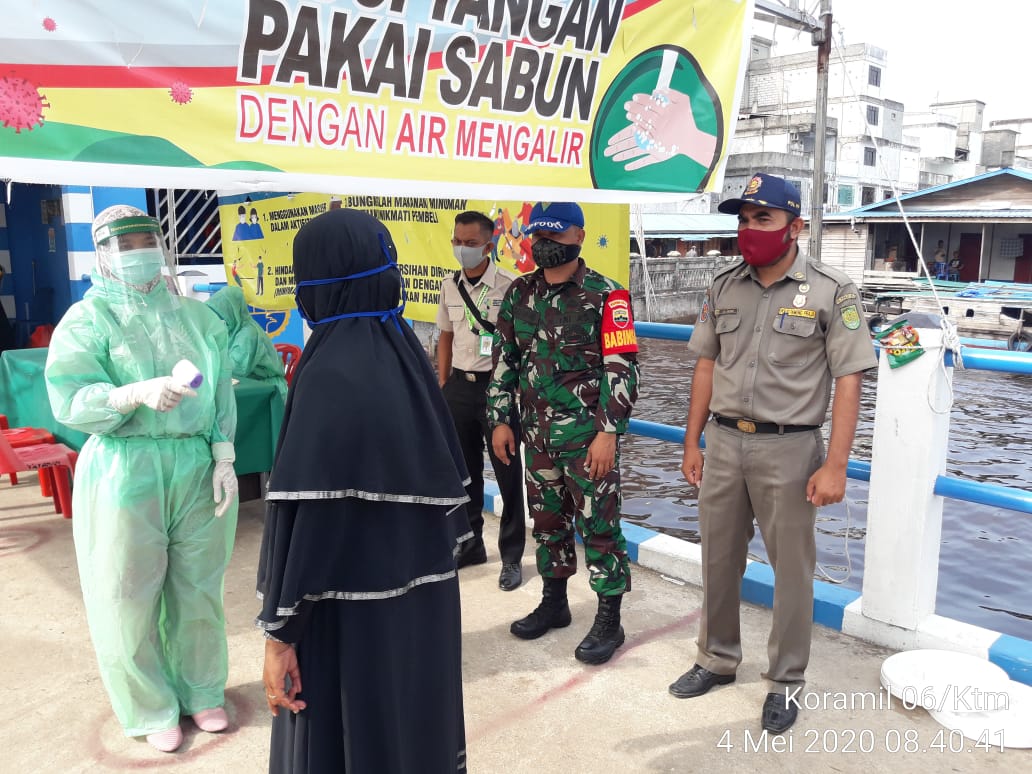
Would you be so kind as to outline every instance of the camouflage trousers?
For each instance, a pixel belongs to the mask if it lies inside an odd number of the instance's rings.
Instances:
[[[625,539],[620,527],[620,489],[619,452],[613,470],[597,482],[588,477],[585,467],[586,448],[570,450],[542,449],[524,445],[528,508],[534,524],[533,534],[537,543],[536,556],[537,568],[542,577],[565,578],[576,574],[575,528],[583,540],[590,585],[594,592],[604,595],[619,595],[631,590],[631,579]]]

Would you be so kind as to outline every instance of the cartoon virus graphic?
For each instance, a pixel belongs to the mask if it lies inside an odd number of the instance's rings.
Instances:
[[[607,248],[609,244],[609,240],[607,236],[603,234],[598,237],[597,242],[598,247],[603,248]]]
[[[12,75],[0,77],[0,122],[7,128],[14,128],[17,134],[23,129],[31,130],[37,126],[42,126],[44,121],[43,109],[51,106],[33,84],[22,78]]]
[[[42,22],[42,25],[45,30],[49,32],[54,32],[57,28],[57,23],[53,18],[49,17],[45,17]]]
[[[189,103],[192,99],[193,93],[192,89],[184,82],[180,81],[174,81],[169,91],[172,101],[181,105]]]

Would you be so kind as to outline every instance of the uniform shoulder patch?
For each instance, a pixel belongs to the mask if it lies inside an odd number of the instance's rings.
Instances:
[[[602,347],[603,355],[638,352],[638,348],[631,308],[629,291],[622,289],[617,289],[609,293],[604,306],[602,318]]]
[[[845,327],[851,330],[855,330],[859,328],[861,324],[861,317],[858,309],[855,304],[849,304],[840,308],[840,312],[841,318]]]

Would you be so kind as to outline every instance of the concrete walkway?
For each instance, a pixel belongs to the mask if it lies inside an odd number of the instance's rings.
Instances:
[[[693,700],[674,700],[666,686],[692,664],[701,600],[700,591],[636,567],[633,592],[623,605],[627,643],[607,666],[589,668],[573,659],[573,650],[590,626],[596,603],[582,571],[569,583],[574,625],[529,643],[510,636],[509,623],[535,607],[542,587],[528,555],[523,568],[529,582],[513,593],[497,590],[497,551],[489,550],[490,564],[461,571],[464,624],[464,668],[469,771],[475,774],[734,771],[739,772],[1032,772],[1032,750],[985,750],[946,731],[923,710],[906,711],[895,699],[889,708],[878,682],[880,663],[891,652],[815,626],[808,690],[829,708],[802,711],[794,730],[780,739],[760,733],[758,714],[767,689],[761,678],[771,611],[746,604],[741,612],[745,655],[737,683]],[[81,772],[147,770],[178,772],[264,772],[267,767],[269,723],[261,681],[262,638],[251,623],[258,609],[253,592],[264,505],[254,500],[241,507],[236,548],[225,582],[231,671],[227,695],[232,727],[220,736],[201,733],[185,720],[186,741],[178,754],[167,755],[121,735],[98,677],[81,602],[69,522],[54,513],[50,500],[40,498],[35,476],[26,476],[17,488],[0,482],[0,655],[8,698],[0,708],[0,770],[7,772]]]

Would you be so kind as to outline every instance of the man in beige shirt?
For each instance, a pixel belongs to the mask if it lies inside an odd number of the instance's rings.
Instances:
[[[457,560],[457,567],[487,563],[486,548],[483,541],[483,453],[486,444],[503,503],[498,543],[502,564],[498,586],[507,592],[518,588],[522,582],[521,562],[525,545],[524,488],[521,465],[501,463],[493,451],[487,413],[486,394],[491,375],[495,325],[502,300],[516,276],[497,266],[491,259],[494,222],[480,212],[463,212],[456,216],[452,242],[454,255],[462,268],[442,281],[436,324],[440,332],[437,350],[439,380],[454,421],[471,481],[466,490],[470,498],[467,511],[473,537],[462,544]]]
[[[781,734],[795,722],[810,649],[816,552],[814,531],[816,508],[844,499],[847,463],[857,423],[862,372],[877,363],[856,288],[844,273],[807,258],[796,245],[802,227],[799,192],[788,180],[760,173],[751,178],[741,198],[721,202],[719,211],[739,215],[738,241],[744,260],[717,273],[700,313],[688,348],[696,357],[681,470],[690,484],[699,485],[699,519],[702,548],[703,604],[696,664],[669,687],[676,698],[698,697],[716,686],[733,682],[742,657],[739,616],[740,592],[754,520],[758,524],[774,574],[774,619],[768,647],[769,666],[764,675],[771,685],[760,716],[763,729]],[[831,434],[826,453],[821,431],[834,382]],[[706,428],[705,478],[699,439]]]

